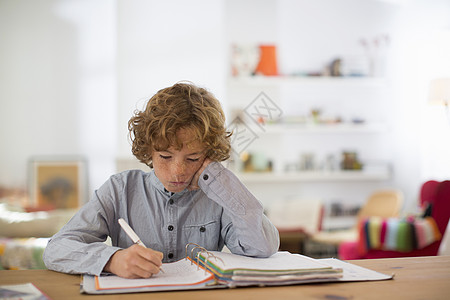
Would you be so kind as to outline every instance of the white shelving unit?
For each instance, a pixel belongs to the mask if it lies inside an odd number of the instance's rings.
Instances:
[[[357,182],[366,181],[375,181],[388,180],[390,177],[390,171],[387,165],[377,167],[366,170],[347,170],[325,171],[305,171],[278,173],[266,172],[237,173],[237,176],[245,183],[252,183],[271,184],[309,182],[332,181],[336,182],[349,181]]]
[[[318,134],[322,133],[327,134],[342,134],[365,133],[379,133],[386,132],[388,129],[386,124],[382,123],[356,124],[358,123],[344,123],[322,124],[309,124],[306,123],[302,124],[267,124],[265,127],[265,133],[270,134]]]
[[[283,110],[285,117],[289,114],[293,116],[302,112],[304,116],[316,105],[331,110],[336,110],[344,117],[341,122],[316,122],[306,119],[297,122],[286,120],[268,122],[259,127],[249,123],[258,133],[258,139],[246,150],[250,152],[257,151],[266,152],[268,158],[274,162],[274,172],[237,173],[238,177],[265,203],[286,197],[321,198],[325,203],[329,200],[358,201],[361,205],[369,193],[389,181],[392,172],[387,152],[376,148],[383,143],[383,136],[389,134],[389,114],[383,111],[383,101],[387,101],[385,92],[390,86],[383,78],[356,77],[286,77],[280,76],[272,77],[256,76],[254,77],[231,77],[228,81],[228,113],[246,109],[259,93],[263,92]],[[286,171],[284,164],[293,158],[299,159],[301,152],[315,152],[324,155],[331,152],[337,155],[346,149],[347,144],[349,149],[356,149],[363,163],[363,170],[353,170],[327,169]],[[356,122],[354,117],[360,113],[362,117]]]
[[[297,85],[301,84],[332,85],[342,85],[353,86],[356,84],[362,86],[381,87],[386,86],[386,82],[383,78],[371,77],[342,77],[320,76],[280,76],[237,76],[228,78],[228,82],[230,85],[253,86],[259,86],[263,85],[268,86],[272,85],[277,86],[281,84]]]

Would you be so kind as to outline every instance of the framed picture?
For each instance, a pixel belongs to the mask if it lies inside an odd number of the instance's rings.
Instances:
[[[85,159],[78,157],[62,157],[56,158],[50,157],[35,157],[30,160],[29,167],[29,186],[31,205],[35,207],[47,210],[54,209],[69,209],[78,208],[87,200],[87,163]]]

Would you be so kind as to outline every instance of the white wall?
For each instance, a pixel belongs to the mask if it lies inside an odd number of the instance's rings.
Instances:
[[[127,123],[135,109],[142,109],[147,100],[160,89],[170,86],[181,80],[187,80],[207,88],[222,100],[225,93],[224,88],[226,69],[223,15],[223,1],[211,1],[205,0],[185,1],[179,0],[173,1],[119,0],[118,15],[118,74],[119,108],[118,124],[119,128],[119,156],[132,158],[131,151],[127,136]]]
[[[114,158],[116,154],[116,115],[115,62],[115,3],[108,0],[85,0],[81,1],[69,0],[41,0],[37,1],[17,0],[0,0],[0,99],[1,103],[0,116],[1,123],[0,130],[1,143],[0,150],[0,184],[15,187],[27,187],[27,161],[33,155],[84,155],[89,161],[91,186],[97,185],[114,171]]]
[[[394,127],[392,143],[395,165],[395,176],[393,184],[402,188],[410,201],[409,207],[413,206],[413,200],[423,182],[430,179],[443,180],[450,178],[450,162],[448,154],[450,150],[450,144],[448,138],[450,134],[450,121],[445,118],[444,107],[433,107],[427,103],[429,84],[432,79],[440,77],[450,77],[450,2],[445,0],[416,0],[404,2],[394,25],[394,31],[392,43],[391,67],[390,78],[395,91],[392,108],[394,115]]]
[[[361,38],[371,42],[382,35],[390,36],[395,18],[398,13],[399,8],[390,4],[374,0],[359,1],[355,0],[342,0],[338,1],[320,0],[311,1],[305,0],[298,1],[286,0],[280,0],[278,17],[280,21],[278,30],[280,38],[280,67],[284,74],[299,73],[310,71],[322,71],[333,59],[338,58],[345,60],[352,58],[364,58],[366,54],[364,49],[360,44]],[[380,49],[383,50],[383,43],[381,43]]]

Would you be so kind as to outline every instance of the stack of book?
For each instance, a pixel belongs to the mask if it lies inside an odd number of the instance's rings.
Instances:
[[[89,294],[101,294],[124,293],[184,290],[205,289],[213,289],[235,287],[288,285],[318,282],[336,282],[392,279],[392,277],[335,259],[314,259],[306,256],[284,252],[279,252],[267,258],[256,258],[237,255],[225,252],[207,251],[200,247],[195,247],[186,258],[172,263],[163,263],[162,268],[165,272],[160,272],[147,279],[126,279],[115,275],[109,274],[98,276],[84,275],[81,288],[81,292]]]
[[[260,286],[283,285],[288,285],[301,283],[337,280],[343,276],[343,270],[340,268],[336,268],[309,257],[297,254],[292,254],[288,252],[279,252],[268,258],[256,258],[241,256],[223,252],[209,251],[201,251],[194,260],[207,270],[213,273],[218,283],[231,287],[259,285]]]

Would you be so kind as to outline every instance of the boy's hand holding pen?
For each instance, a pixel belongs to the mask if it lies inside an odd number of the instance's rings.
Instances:
[[[128,248],[120,250],[113,254],[105,267],[105,271],[113,273],[121,277],[128,278],[148,278],[157,273],[164,270],[161,269],[163,253],[146,247],[131,228],[123,219],[119,219],[119,223],[126,233],[132,239],[135,244]]]

